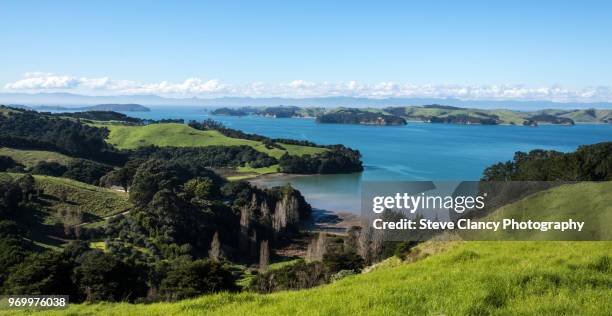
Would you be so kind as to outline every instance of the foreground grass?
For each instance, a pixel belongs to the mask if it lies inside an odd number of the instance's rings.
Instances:
[[[608,315],[612,307],[612,267],[612,242],[461,242],[443,253],[431,256],[413,263],[381,268],[371,272],[345,278],[332,284],[308,290],[265,295],[250,293],[224,293],[171,303],[159,303],[147,305],[136,305],[124,303],[112,303],[71,305],[66,311],[46,311],[41,314],[102,315],[351,315],[504,315],[511,314],[534,315]]]
[[[464,233],[465,239],[478,240],[612,240],[612,232],[609,228],[612,220],[612,181],[605,181],[601,182],[585,182],[573,184],[567,184],[533,194],[513,203],[503,206],[482,220],[485,221],[500,221],[504,219],[514,219],[518,221],[536,220],[541,221],[564,221],[571,220],[584,222],[583,232],[567,231],[563,232],[552,230],[544,232],[537,230],[500,230],[496,232],[490,231],[472,231]]]
[[[16,149],[5,147],[0,147],[0,156],[8,156],[17,162],[27,167],[32,167],[42,161],[49,162],[55,162],[64,165],[68,165],[74,158],[55,152],[50,151],[30,150],[24,150]]]
[[[293,145],[279,144],[287,150],[275,148],[269,149],[262,142],[228,137],[223,135],[217,131],[203,131],[192,128],[184,124],[168,123],[166,124],[154,124],[143,126],[112,125],[100,125],[110,129],[110,134],[107,141],[120,149],[132,149],[149,145],[166,146],[193,147],[219,145],[232,146],[246,145],[265,153],[275,158],[279,158],[287,152],[291,155],[315,154],[325,151],[326,149],[313,147]]]

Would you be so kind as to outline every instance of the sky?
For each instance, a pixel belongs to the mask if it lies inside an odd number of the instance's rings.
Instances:
[[[340,95],[370,97],[456,97],[468,99],[544,99],[560,101],[612,101],[612,1],[244,1],[0,1],[0,92],[70,92],[94,95],[151,94],[169,96],[271,96],[304,97]]]

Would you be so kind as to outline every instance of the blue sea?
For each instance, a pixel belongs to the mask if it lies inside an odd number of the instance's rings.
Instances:
[[[336,211],[359,212],[359,189],[361,181],[383,180],[478,180],[484,168],[496,162],[511,160],[515,151],[528,151],[534,149],[552,149],[565,152],[574,151],[578,146],[612,140],[612,124],[580,124],[573,126],[542,125],[537,127],[434,124],[411,122],[404,126],[377,126],[330,124],[317,124],[314,119],[290,118],[270,118],[254,116],[240,117],[212,116],[203,108],[177,107],[154,107],[151,112],[131,112],[125,114],[147,119],[178,118],[189,120],[203,120],[209,118],[219,121],[231,128],[272,137],[306,140],[322,144],[343,144],[360,151],[365,168],[364,173],[345,175],[330,175],[274,177],[257,180],[255,184],[269,186],[280,185],[288,182],[301,191],[314,207]]]

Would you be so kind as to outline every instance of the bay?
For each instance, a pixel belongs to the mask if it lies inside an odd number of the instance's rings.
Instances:
[[[410,122],[405,126],[376,126],[333,124],[317,124],[314,119],[292,118],[272,118],[255,116],[235,117],[211,115],[202,108],[174,106],[170,107],[153,107],[151,112],[130,112],[125,114],[146,119],[180,118],[187,120],[203,120],[209,118],[219,121],[231,128],[272,137],[306,140],[322,144],[341,144],[360,150],[365,169],[363,173],[344,175],[284,176],[263,177],[252,182],[258,185],[272,186],[290,183],[302,193],[313,207],[328,210],[358,213],[360,209],[359,189],[361,181],[429,180],[433,181],[454,180],[478,180],[484,168],[496,162],[511,160],[515,151],[528,151],[534,149],[551,149],[566,152],[575,150],[578,146],[612,140],[612,124],[578,124],[574,126],[542,125],[537,127],[434,124]]]

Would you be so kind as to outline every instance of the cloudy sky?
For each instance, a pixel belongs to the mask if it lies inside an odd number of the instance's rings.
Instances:
[[[415,1],[304,1],[300,2],[276,1],[163,1],[7,1],[0,1],[0,11],[2,48],[0,52],[0,92],[68,92],[96,95],[153,94],[178,97],[253,96],[311,97],[322,96],[399,97],[455,97],[467,99],[542,99],[558,101],[612,101],[612,23],[610,2],[583,1],[572,4],[567,1]]]

